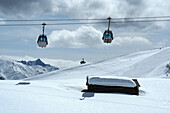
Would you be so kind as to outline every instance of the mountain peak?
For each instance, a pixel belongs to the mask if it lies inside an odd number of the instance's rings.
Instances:
[[[45,66],[51,66],[49,64],[45,64],[45,63],[40,60],[42,59],[38,59],[34,61],[28,61],[28,62],[21,60],[23,61],[17,61],[25,65],[31,66],[35,65],[39,65],[44,67]]]
[[[51,64],[46,64],[41,61],[41,59],[38,59],[34,61],[18,61],[12,60],[5,58],[0,58],[0,80],[5,80],[3,79],[11,80],[15,80],[31,77],[41,74],[43,74],[51,71],[58,70],[59,70],[58,68],[50,65]]]
[[[42,59],[37,59],[34,64],[37,65],[46,66],[46,64],[45,63],[40,60]],[[27,61],[30,62],[32,61]]]

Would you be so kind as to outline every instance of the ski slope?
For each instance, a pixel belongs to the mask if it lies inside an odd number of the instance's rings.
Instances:
[[[27,79],[31,84],[27,85],[17,85],[19,81],[9,80],[4,81],[0,81],[0,104],[1,106],[0,113],[170,113],[170,97],[169,99],[170,92],[170,77],[165,77],[166,64],[169,63],[170,48],[164,48],[153,50],[140,52],[103,61],[99,62],[61,70],[48,73],[40,76],[34,77]],[[114,93],[92,93],[86,92],[84,93],[80,91],[86,88],[86,76],[89,75],[116,76],[125,76],[133,78],[137,78],[141,86],[140,89],[139,96],[133,95]]]
[[[134,78],[140,78],[161,77],[165,77],[166,67],[166,66],[170,61],[170,56],[169,58],[170,52],[170,47],[165,48],[146,51],[139,52],[128,55],[123,56],[94,63],[71,68],[65,69],[58,71],[51,72],[43,75],[30,78],[30,80],[46,80],[65,79],[69,79],[76,78],[83,79],[87,76],[90,75],[117,76],[124,76]]]

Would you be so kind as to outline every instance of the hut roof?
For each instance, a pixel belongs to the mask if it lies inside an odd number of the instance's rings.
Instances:
[[[88,76],[88,84],[95,85],[109,86],[113,86],[128,87],[136,87],[136,83],[131,79],[124,77],[120,77],[106,76]]]

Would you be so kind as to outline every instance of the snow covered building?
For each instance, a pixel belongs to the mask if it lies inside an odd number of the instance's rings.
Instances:
[[[89,92],[102,92],[119,93],[124,93],[128,94],[139,95],[139,88],[140,86],[137,80],[138,79],[132,79],[119,77],[115,77],[101,76],[87,76],[87,80],[86,84],[88,88],[86,91]]]

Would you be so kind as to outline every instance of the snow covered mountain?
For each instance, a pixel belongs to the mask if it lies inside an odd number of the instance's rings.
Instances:
[[[58,70],[58,68],[50,65],[48,64],[43,63],[40,59],[38,59],[35,61],[27,61],[29,62],[23,61],[17,61],[9,59],[4,57],[0,57],[0,79],[15,80],[21,79],[34,76],[41,74],[43,74],[51,71]]]
[[[65,59],[56,59],[42,58],[44,57],[39,58],[28,56],[6,56],[4,55],[2,56],[8,59],[12,59],[18,61],[22,60],[21,59],[28,62],[29,60],[34,61],[38,59],[41,59],[41,61],[47,64],[49,64],[53,66],[58,67],[60,69],[68,68],[78,66],[80,65],[80,61],[76,61]]]
[[[132,54],[119,57],[105,60],[106,61],[102,61],[95,63],[89,64],[77,67],[65,69],[58,71],[56,71],[39,76],[38,76],[32,79],[54,79],[65,78],[69,79],[74,78],[84,78],[89,75],[93,75],[120,76],[133,77],[137,78],[144,77],[163,77],[167,76],[165,75],[167,71],[166,69],[166,65],[170,62],[170,47],[165,48],[159,49],[145,51],[134,53]]]

